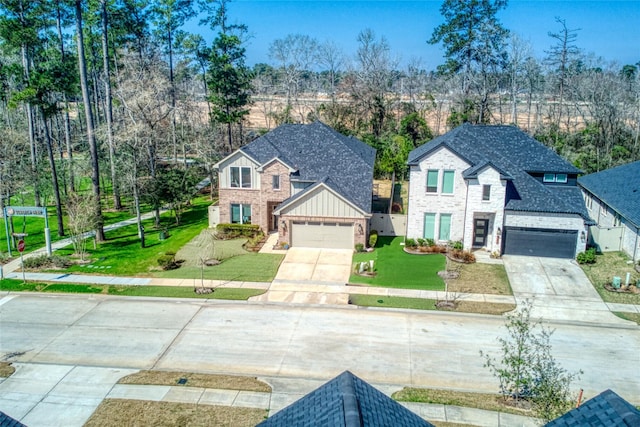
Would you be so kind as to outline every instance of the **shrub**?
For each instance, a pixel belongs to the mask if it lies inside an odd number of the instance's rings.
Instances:
[[[356,243],[358,244],[355,244],[355,248],[356,252],[364,252],[364,244],[360,243]]]
[[[178,268],[179,264],[175,261],[175,252],[171,251],[167,251],[164,255],[161,255],[157,260],[158,265],[164,270],[170,270]]]
[[[577,255],[576,259],[579,264],[594,264],[596,261],[596,253],[595,248],[591,248],[586,251],[582,252],[581,252]]]
[[[57,255],[48,256],[46,255],[41,255],[41,256],[26,258],[24,260],[24,267],[28,269],[48,268],[52,267],[59,268],[65,268],[70,267],[71,263],[68,258]]]
[[[425,245],[430,247],[435,246],[435,242],[434,239],[428,238],[426,239],[425,240]]]
[[[401,213],[402,211],[402,206],[398,203],[397,202],[392,204],[392,213]]]
[[[406,238],[405,241],[405,246],[409,248],[414,248],[417,246],[416,241],[415,239],[411,238]]]
[[[230,238],[241,237],[247,237],[251,238],[261,233],[259,225],[255,224],[233,224],[224,223],[216,225],[216,231],[220,234]]]
[[[375,247],[378,238],[378,234],[377,230],[371,230],[369,238],[369,247]]]
[[[459,250],[463,250],[463,245],[462,241],[456,241],[452,243],[452,249]]]
[[[417,245],[421,247],[423,247],[427,246],[426,242],[427,242],[426,240],[422,238],[418,238],[417,241]]]
[[[454,249],[450,251],[450,255],[453,259],[469,263],[472,263],[476,261],[475,256],[474,254],[469,251]]]

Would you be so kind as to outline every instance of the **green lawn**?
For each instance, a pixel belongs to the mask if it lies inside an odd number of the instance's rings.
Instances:
[[[640,273],[636,272],[632,263],[628,263],[629,257],[623,252],[606,252],[596,256],[596,262],[593,264],[582,264],[581,266],[587,276],[604,301],[614,303],[640,304],[640,294],[621,293],[611,292],[604,288],[604,284],[611,283],[613,276],[621,277],[623,285],[624,284],[627,272],[631,274],[631,284],[635,283],[640,280]]]
[[[270,282],[274,279],[280,264],[284,258],[284,255],[274,254],[247,253],[244,255],[239,255],[225,260],[220,264],[216,266],[204,267],[204,279],[213,279],[235,281],[266,282]],[[154,272],[153,275],[157,277],[172,278],[200,278],[201,270],[199,267],[184,267],[174,270]]]
[[[238,288],[221,288],[215,289],[213,293],[207,294],[196,294],[193,287],[155,286],[124,286],[56,283],[43,283],[31,282],[23,283],[19,280],[8,279],[0,280],[0,290],[14,292],[40,292],[63,293],[87,293],[132,296],[178,298],[216,299],[237,300],[246,300],[250,297],[262,294],[264,290],[260,289]]]
[[[106,274],[120,276],[144,276],[159,268],[157,261],[158,257],[170,251],[176,252],[183,246],[207,227],[207,208],[210,202],[207,198],[199,198],[193,200],[191,208],[183,214],[180,225],[176,225],[169,213],[163,214],[160,227],[168,229],[169,238],[160,241],[160,230],[155,228],[152,219],[143,222],[145,229],[145,248],[142,248],[137,233],[137,226],[133,225],[117,229],[106,233],[107,241],[99,244],[95,250],[89,243],[88,256],[92,261],[84,265],[74,265],[63,271],[70,273],[98,274]],[[71,255],[74,250],[70,247],[55,252],[60,255]]]
[[[405,239],[401,237],[387,237],[379,236],[374,252],[355,254],[353,258],[354,263],[363,261],[374,260],[374,267],[377,273],[376,277],[365,277],[352,274],[349,280],[352,283],[368,284],[373,286],[397,288],[429,290],[444,290],[444,282],[436,273],[445,269],[445,258],[442,254],[414,255],[405,253],[400,243]]]
[[[349,300],[350,304],[361,306],[374,307],[399,308],[426,310],[436,310],[435,300],[431,299],[410,298],[404,297],[398,297],[352,294]]]

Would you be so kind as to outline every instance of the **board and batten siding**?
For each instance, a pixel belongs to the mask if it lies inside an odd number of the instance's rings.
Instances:
[[[281,215],[301,216],[312,217],[329,217],[352,218],[362,218],[363,214],[330,191],[325,188],[319,188],[305,195],[301,199],[294,202],[288,207],[282,211]]]
[[[260,180],[258,172],[256,170],[259,165],[258,165],[241,152],[237,152],[231,156],[219,165],[219,188],[230,188],[230,167],[234,166],[243,167],[251,167],[252,189],[260,189]]]

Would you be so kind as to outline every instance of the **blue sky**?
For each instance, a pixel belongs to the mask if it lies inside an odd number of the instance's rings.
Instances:
[[[276,39],[297,33],[312,36],[320,41],[331,40],[338,44],[346,54],[352,58],[357,48],[357,35],[363,29],[370,28],[379,36],[384,36],[390,44],[392,55],[399,58],[401,66],[413,58],[420,58],[424,69],[432,70],[444,62],[441,46],[426,44],[434,28],[444,21],[439,11],[442,2],[438,0],[406,1],[332,1],[304,0],[282,1],[260,0],[236,0],[229,4],[230,21],[247,24],[251,37],[247,46],[247,62],[251,65],[261,62],[273,63],[268,56],[268,47]],[[579,29],[576,45],[583,50],[622,65],[640,62],[640,0],[592,1],[568,0],[510,0],[506,9],[501,11],[498,16],[505,27],[531,43],[535,56],[541,58],[554,42],[547,33],[559,31],[560,27],[555,21],[555,16],[564,19],[569,29]],[[212,37],[211,30],[194,26],[187,27],[188,31],[199,31],[210,41]]]

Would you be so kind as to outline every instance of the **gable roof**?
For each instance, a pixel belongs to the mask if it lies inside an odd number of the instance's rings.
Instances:
[[[361,141],[351,137],[344,136],[323,123],[318,121],[311,124],[288,124],[282,125],[239,149],[262,164],[264,164],[276,158],[299,172],[291,176],[292,181],[308,181],[315,182],[330,178],[327,182],[333,189],[360,209],[367,213],[371,212],[371,202],[373,170],[375,158],[375,150]]]
[[[636,161],[628,164],[583,176],[578,179],[578,184],[609,206],[637,227],[640,227],[640,161]]]
[[[335,427],[388,426],[407,427],[432,426],[432,425],[390,398],[350,372],[346,371],[272,416],[258,425],[262,427],[330,426]]]
[[[572,410],[560,417],[546,424],[545,427],[567,427],[590,426],[618,426],[622,427],[627,426],[631,427],[640,425],[640,411],[633,406],[614,392],[608,389],[597,396],[585,402],[580,406]]]
[[[591,223],[583,201],[575,198],[577,187],[560,186],[544,185],[529,173],[555,173],[578,174],[582,172],[550,149],[514,126],[496,125],[473,125],[466,123],[413,150],[409,155],[408,165],[418,165],[422,158],[442,147],[447,148],[472,166],[463,172],[464,179],[474,178],[479,170],[486,166],[491,166],[501,174],[501,178],[509,181],[505,209],[516,211],[543,212],[577,214]]]

